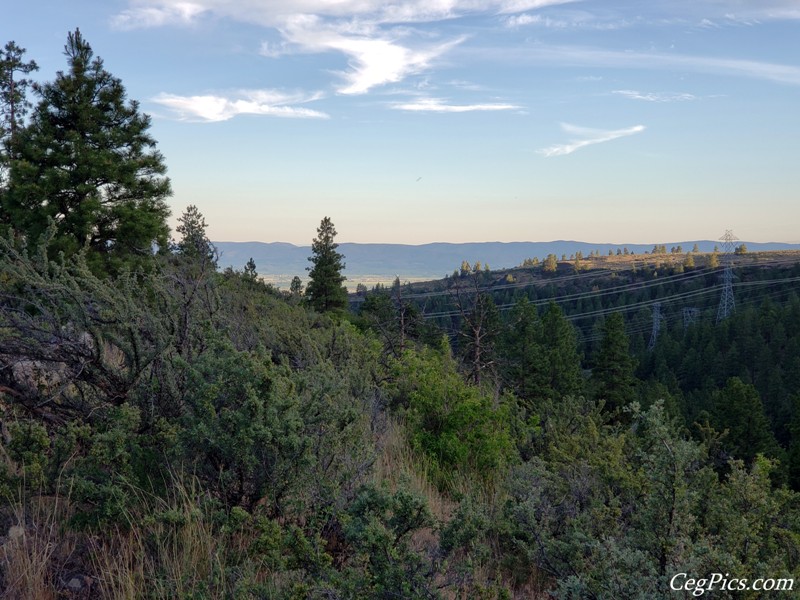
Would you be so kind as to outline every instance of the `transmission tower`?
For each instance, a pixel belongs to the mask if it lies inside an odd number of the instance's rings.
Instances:
[[[698,308],[694,307],[684,307],[683,310],[683,319],[684,329],[688,328],[692,324],[696,323],[698,317],[700,312]]]
[[[664,317],[661,313],[661,303],[659,302],[653,304],[653,321],[651,335],[648,345],[648,350],[652,351],[655,347],[660,329],[661,322]]]
[[[723,289],[717,315],[717,324],[728,318],[735,308],[735,303],[732,284],[733,282],[733,271],[732,267],[733,259],[734,242],[739,239],[733,235],[732,230],[727,230],[721,239],[719,240],[723,242],[723,249],[724,253],[723,258],[724,269],[723,274]]]

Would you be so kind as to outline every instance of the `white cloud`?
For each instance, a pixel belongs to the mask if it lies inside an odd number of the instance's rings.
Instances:
[[[432,46],[414,49],[400,43],[389,35],[378,33],[375,27],[367,24],[350,22],[340,23],[327,23],[317,17],[304,15],[290,18],[281,31],[288,42],[307,52],[339,51],[350,57],[349,70],[337,73],[347,82],[336,91],[343,94],[362,94],[377,86],[401,81],[410,75],[417,74],[429,68],[434,60],[462,41],[464,37]]]
[[[686,93],[645,92],[641,92],[634,90],[614,90],[612,94],[620,95],[631,99],[638,100],[660,103],[687,101],[695,100],[698,98],[692,94]]]
[[[539,15],[532,15],[525,13],[523,14],[510,16],[505,21],[506,26],[510,28],[516,28],[536,23],[542,22],[543,18]]]
[[[495,50],[497,58],[507,61],[514,60],[549,65],[563,65],[584,67],[627,68],[643,69],[649,71],[656,69],[684,70],[730,76],[741,76],[766,80],[787,84],[800,85],[800,67],[789,65],[742,59],[732,59],[701,56],[606,50],[602,48],[581,46],[538,46],[514,50],[507,48],[499,48]],[[489,56],[492,51],[484,48],[476,51],[483,57]]]
[[[231,97],[215,95],[205,95],[185,96],[163,93],[153,98],[153,102],[166,107],[176,113],[181,120],[204,122],[216,122],[228,120],[238,115],[261,115],[296,118],[328,118],[327,113],[291,105],[320,99],[321,95],[305,96],[298,94],[293,95],[271,90],[244,90]]]
[[[399,110],[418,112],[460,113],[464,112],[483,111],[496,111],[515,110],[520,108],[519,106],[503,103],[467,104],[450,104],[439,98],[423,98],[412,102],[392,104],[392,108]]]
[[[348,70],[336,73],[346,81],[336,90],[343,94],[362,94],[378,86],[396,82],[430,69],[435,60],[463,41],[463,37],[433,44],[429,42],[409,39],[417,32],[399,29],[397,25],[417,23],[431,23],[466,15],[482,14],[486,15],[507,14],[571,2],[576,0],[401,0],[388,3],[381,0],[211,0],[129,0],[129,8],[115,17],[113,22],[117,27],[127,29],[190,23],[201,15],[230,19],[277,30],[285,38],[280,43],[263,43],[260,51],[263,56],[275,58],[294,52],[338,52],[348,57]]]
[[[120,13],[115,22],[123,22],[130,27],[153,27],[171,24],[181,19],[174,18],[189,11],[189,16],[194,17],[198,11],[207,11],[221,17],[264,26],[277,26],[290,17],[298,15],[313,15],[327,19],[361,20],[379,24],[434,22],[474,14],[513,14],[551,6],[571,3],[579,0],[403,0],[392,2],[380,0],[195,0],[191,3],[184,0],[127,0],[130,8]]]
[[[506,14],[518,13],[530,10],[543,8],[549,6],[572,3],[580,0],[504,0],[500,2],[499,13]]]
[[[590,145],[611,141],[615,139],[632,135],[639,133],[645,130],[645,126],[639,125],[623,129],[611,130],[606,130],[592,129],[580,127],[562,122],[561,126],[564,131],[576,137],[567,143],[555,145],[539,150],[539,153],[547,157],[560,156],[571,154],[577,150]]]
[[[206,11],[205,7],[197,3],[179,1],[181,2],[168,2],[158,5],[151,6],[145,5],[132,8],[124,11],[112,18],[112,25],[117,28],[124,29],[149,28],[175,24],[189,24]]]
[[[277,58],[291,53],[292,51],[289,44],[285,41],[277,44],[264,41],[261,45],[259,51],[259,55],[269,58]]]

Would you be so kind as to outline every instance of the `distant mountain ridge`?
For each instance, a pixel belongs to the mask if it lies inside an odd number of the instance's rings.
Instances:
[[[345,257],[346,268],[344,274],[351,280],[364,276],[392,278],[397,274],[401,279],[440,278],[459,268],[464,259],[473,265],[476,260],[493,269],[517,267],[527,258],[543,258],[550,254],[569,257],[579,251],[586,257],[595,250],[605,254],[626,248],[637,255],[652,251],[655,244],[603,244],[564,240],[547,242],[485,242],[463,243],[430,243],[421,245],[341,243],[338,249]],[[305,280],[311,248],[283,242],[214,242],[220,254],[220,266],[241,270],[250,257],[254,259],[259,274],[263,276],[299,276]],[[666,246],[668,253],[671,248],[681,246],[684,253],[690,251],[696,243],[700,252],[711,252],[721,242],[709,240],[693,240],[658,244]],[[800,244],[776,243],[761,243],[738,241],[747,245],[748,251],[789,250],[800,250]]]

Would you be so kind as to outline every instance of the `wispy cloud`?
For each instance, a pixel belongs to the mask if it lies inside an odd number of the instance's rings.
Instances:
[[[198,3],[181,1],[177,2],[154,3],[137,6],[123,11],[112,18],[111,22],[114,27],[125,30],[143,28],[150,28],[176,24],[189,24],[202,14],[207,11],[206,7]]]
[[[613,90],[612,94],[620,95],[630,99],[644,101],[660,103],[664,103],[688,101],[696,100],[697,96],[687,93],[655,92],[641,92],[634,90]]]
[[[535,23],[540,23],[544,21],[544,18],[540,15],[533,15],[526,13],[511,16],[505,19],[505,23],[506,27],[513,28],[521,27]]]
[[[469,15],[512,15],[519,12],[568,3],[576,0],[405,0],[387,3],[383,0],[245,0],[129,0],[129,8],[112,19],[113,26],[125,29],[154,27],[190,23],[202,15],[231,19],[277,30],[283,37],[282,42],[262,43],[261,54],[273,58],[296,52],[316,53],[339,52],[348,58],[348,69],[336,73],[346,81],[336,90],[343,94],[363,94],[378,86],[397,82],[430,69],[436,59],[464,41],[464,36],[435,43],[409,39],[413,32],[401,30],[398,26],[420,23],[432,23]]]
[[[504,14],[519,13],[535,9],[539,9],[551,6],[574,3],[581,0],[501,0],[498,12]],[[473,4],[482,5],[490,5],[494,3],[490,2],[474,2]]]
[[[506,28],[515,29],[533,25],[555,30],[562,30],[573,29],[610,31],[630,27],[635,22],[615,15],[599,15],[584,11],[564,11],[557,17],[526,13],[516,14],[506,17],[503,21]]]
[[[576,137],[564,144],[558,144],[537,151],[547,157],[560,156],[567,155],[587,146],[606,142],[639,133],[645,130],[645,126],[639,125],[623,129],[611,130],[603,130],[586,128],[564,123],[561,126],[563,131]]]
[[[309,52],[339,51],[350,57],[349,70],[336,73],[347,82],[336,90],[343,94],[362,94],[377,86],[398,82],[411,75],[420,73],[429,68],[434,60],[465,39],[460,38],[435,45],[419,48],[412,48],[402,44],[388,35],[377,32],[373,25],[348,23],[328,23],[314,16],[300,15],[288,19],[281,32],[288,42]]]
[[[773,63],[744,59],[724,58],[666,53],[618,51],[586,46],[538,45],[514,50],[504,48],[495,50],[498,58],[506,61],[515,60],[551,66],[560,65],[583,67],[643,69],[649,71],[656,69],[682,70],[728,76],[736,76],[768,80],[785,84],[800,85],[800,66]],[[485,58],[490,55],[492,50],[484,48],[471,50]]]
[[[130,27],[154,27],[168,25],[194,18],[201,12],[213,13],[217,16],[264,26],[277,26],[288,17],[299,15],[313,15],[326,19],[355,20],[377,24],[428,23],[477,14],[491,15],[502,14],[513,14],[575,2],[580,0],[401,0],[393,2],[382,0],[260,0],[191,0],[128,0],[129,7],[114,18],[114,24]]]
[[[392,108],[405,111],[422,112],[453,113],[457,113],[481,111],[503,111],[520,109],[521,107],[516,105],[504,103],[460,104],[454,104],[448,103],[439,98],[423,98],[412,102],[391,104]]]
[[[163,93],[154,97],[152,101],[168,108],[176,114],[180,120],[203,122],[216,122],[228,120],[238,115],[259,115],[294,118],[328,118],[327,114],[319,111],[294,105],[319,99],[321,95],[306,96],[299,94],[288,94],[272,90],[243,90],[229,97],[217,95],[205,95],[185,96]]]

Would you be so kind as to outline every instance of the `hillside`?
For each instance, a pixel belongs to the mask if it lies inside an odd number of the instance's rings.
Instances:
[[[568,257],[580,251],[585,257],[592,253],[607,257],[609,250],[613,254],[626,248],[637,256],[652,251],[654,244],[600,244],[560,240],[548,242],[518,242],[434,243],[421,245],[341,243],[338,250],[345,256],[348,285],[354,289],[356,283],[363,282],[370,286],[375,283],[392,281],[398,275],[402,281],[417,281],[421,279],[436,279],[452,273],[465,260],[489,265],[493,269],[506,269],[521,265],[526,258],[544,259],[548,254]],[[242,269],[249,258],[253,257],[259,273],[267,281],[285,289],[294,275],[305,278],[311,246],[300,246],[279,242],[224,242],[214,242],[220,254],[220,266]],[[662,244],[668,249],[681,247],[685,253],[696,245],[701,252],[710,252],[721,242],[709,240],[698,240]],[[743,242],[752,251],[800,250],[800,244]]]

